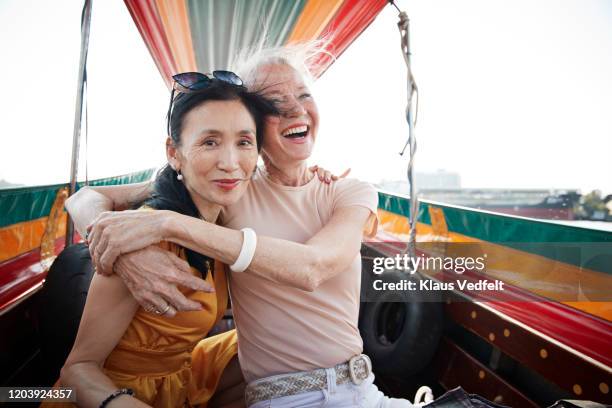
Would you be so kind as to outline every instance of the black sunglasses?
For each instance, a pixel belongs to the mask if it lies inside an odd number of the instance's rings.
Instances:
[[[175,92],[177,91],[183,93],[192,93],[200,91],[209,87],[216,80],[236,86],[243,86],[243,81],[238,75],[230,71],[220,70],[212,71],[212,79],[209,74],[205,74],[197,72],[186,72],[177,74],[172,77],[174,81],[171,96],[167,117],[167,131],[170,136],[170,121],[174,99]]]

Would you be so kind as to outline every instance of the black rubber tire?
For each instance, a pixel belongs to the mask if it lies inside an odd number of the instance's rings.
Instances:
[[[77,244],[64,249],[55,260],[48,273],[41,295],[40,325],[41,339],[41,353],[45,367],[46,375],[52,379],[57,379],[61,369],[74,343],[85,304],[89,288],[94,272],[88,248],[85,244]]]
[[[437,349],[444,326],[442,303],[418,301],[411,297],[410,292],[405,292],[400,295],[396,292],[382,292],[375,301],[361,303],[360,322],[359,326],[364,345],[364,353],[371,357],[374,373],[383,375],[402,376],[414,375],[424,369],[431,361]],[[398,272],[387,274],[384,282],[399,281],[406,277]]]

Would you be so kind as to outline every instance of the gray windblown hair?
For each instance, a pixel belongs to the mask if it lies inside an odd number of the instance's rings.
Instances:
[[[315,69],[318,59],[324,56],[328,56],[334,59],[333,55],[325,49],[328,40],[315,40],[310,42],[298,43],[284,46],[272,47],[258,46],[242,50],[238,54],[231,64],[231,69],[239,75],[248,87],[252,87],[256,78],[258,69],[263,66],[273,64],[285,64],[290,66],[300,73],[307,84],[314,82],[314,77],[312,73]]]

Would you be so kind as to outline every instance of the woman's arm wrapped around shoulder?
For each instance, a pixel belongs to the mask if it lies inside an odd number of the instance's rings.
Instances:
[[[258,237],[255,253],[247,272],[263,276],[276,282],[299,288],[308,291],[313,291],[321,284],[349,267],[359,252],[363,237],[375,235],[377,227],[377,216],[378,194],[370,184],[352,179],[338,181],[332,204],[332,216],[321,230],[303,244],[271,237]],[[242,247],[242,232],[214,225],[205,225],[195,220],[173,216],[168,224],[170,229],[166,234],[167,239],[194,250],[199,251],[229,264],[235,262]]]
[[[136,203],[144,201],[149,196],[152,186],[151,182],[122,185],[91,187],[85,186],[66,200],[65,206],[75,225],[76,230],[84,237],[86,236],[87,227],[102,213],[106,211],[117,211],[129,208]]]
[[[255,253],[247,273],[254,273],[278,282],[310,291],[314,290],[322,283],[348,267],[358,253],[364,234],[369,236],[375,233],[376,221],[377,193],[370,185],[352,180],[346,180],[334,198],[332,216],[324,227],[304,244],[265,236],[259,237]],[[231,265],[235,262],[242,248],[243,233],[190,217],[167,211],[157,211],[156,214],[137,215],[128,212],[109,214],[100,218],[93,228],[91,244],[96,255],[94,259],[97,268],[104,270],[111,269],[117,256],[149,245],[158,240],[168,240]],[[172,298],[168,300],[175,305]]]

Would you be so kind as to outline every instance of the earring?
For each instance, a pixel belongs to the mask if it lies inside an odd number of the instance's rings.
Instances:
[[[181,170],[176,170],[177,172],[177,180],[181,181],[183,180],[183,176],[180,171]]]

